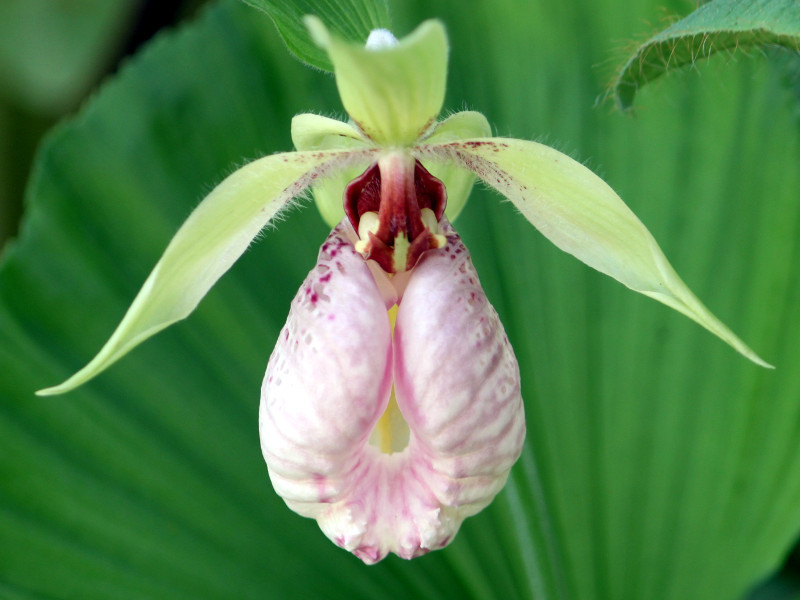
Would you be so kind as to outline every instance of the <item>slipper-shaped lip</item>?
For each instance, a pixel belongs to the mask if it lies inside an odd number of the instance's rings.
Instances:
[[[498,317],[483,292],[466,248],[445,218],[439,225],[447,240],[445,247],[426,252],[412,271],[401,297],[390,286],[379,285],[368,265],[353,247],[354,234],[348,222],[343,221],[323,244],[318,261],[294,299],[289,316],[269,363],[262,388],[260,420],[261,443],[273,485],[292,510],[316,520],[329,538],[371,565],[391,552],[408,559],[449,544],[464,519],[485,507],[504,486],[510,469],[521,452],[525,431],[518,365]],[[370,435],[388,404],[393,387],[399,408],[410,430],[408,445],[398,452],[386,455],[370,444]],[[386,308],[398,302],[397,318],[393,333]]]

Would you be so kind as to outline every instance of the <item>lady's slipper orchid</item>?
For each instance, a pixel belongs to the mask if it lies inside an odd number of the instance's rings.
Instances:
[[[177,232],[112,337],[89,364],[66,381],[39,394],[65,393],[98,374],[150,335],[189,315],[206,293],[278,212],[311,186],[321,214],[335,228],[321,248],[318,261],[299,291],[269,362],[262,389],[260,420],[262,448],[274,487],[294,511],[316,519],[326,535],[370,564],[393,552],[407,559],[448,544],[465,518],[485,507],[502,487],[523,446],[524,421],[517,363],[498,318],[486,299],[465,247],[449,223],[465,203],[475,175],[505,196],[553,243],[596,269],[694,319],[758,365],[768,366],[700,303],[672,269],[652,236],[608,185],[579,163],[548,147],[533,142],[491,137],[487,120],[477,112],[461,112],[437,122],[444,98],[447,57],[447,39],[441,23],[430,20],[399,42],[386,30],[374,31],[364,47],[332,37],[317,19],[306,20],[315,41],[328,52],[349,123],[305,113],[292,120],[292,135],[297,151],[266,156],[236,171],[211,192]]]

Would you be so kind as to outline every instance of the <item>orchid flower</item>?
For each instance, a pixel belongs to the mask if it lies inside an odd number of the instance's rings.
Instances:
[[[64,382],[39,394],[65,393],[92,378],[151,335],[188,315],[271,219],[309,188],[332,232],[321,248],[317,263],[300,288],[268,364],[261,392],[260,427],[262,449],[274,489],[296,513],[316,519],[328,538],[370,564],[392,552],[408,559],[449,544],[465,518],[483,509],[501,489],[522,449],[525,427],[518,365],[501,323],[483,291],[467,250],[450,224],[465,203],[475,176],[510,200],[529,221],[554,244],[594,268],[690,317],[759,365],[768,366],[697,300],[671,267],[649,232],[606,183],[570,157],[538,143],[492,136],[486,119],[478,112],[461,112],[437,121],[444,100],[448,42],[440,22],[428,20],[400,42],[386,30],[375,30],[364,47],[334,37],[316,18],[305,20],[313,38],[330,56],[348,123],[308,113],[294,117],[291,136],[298,151],[268,155],[235,171],[207,196],[179,229],[111,338],[88,365]]]

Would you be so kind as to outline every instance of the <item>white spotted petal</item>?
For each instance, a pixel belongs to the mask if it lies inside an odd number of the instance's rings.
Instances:
[[[271,356],[262,387],[260,421],[262,448],[274,486],[292,508],[305,516],[318,517],[319,505],[340,493],[348,475],[353,471],[369,433],[388,403],[391,387],[392,363],[391,330],[384,301],[365,262],[346,237],[345,226],[339,225],[321,247],[317,264],[303,283],[293,302],[289,316]]]
[[[371,565],[391,552],[408,559],[449,544],[465,518],[483,509],[501,489],[522,447],[525,429],[517,363],[498,318],[483,293],[466,249],[446,222],[447,245],[424,254],[400,299],[374,280],[373,272],[352,246],[352,231],[344,221],[323,244],[318,262],[299,291],[269,364],[262,389],[260,428],[263,451],[275,489],[296,513],[315,518],[327,536]],[[409,429],[407,446],[393,453],[384,453],[369,440],[389,402],[393,385],[397,404]],[[394,336],[386,307],[399,300]]]
[[[426,253],[415,268],[400,303],[395,331],[395,383],[398,403],[414,436],[414,450],[422,461],[430,465],[426,480],[442,503],[455,508],[460,518],[476,513],[487,505],[504,484],[509,470],[521,453],[525,430],[518,364],[499,318],[484,293],[466,247],[446,221],[441,230],[447,237],[447,244],[442,249]]]

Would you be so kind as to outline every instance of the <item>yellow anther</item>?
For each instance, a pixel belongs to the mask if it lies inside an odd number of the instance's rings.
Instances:
[[[438,223],[434,211],[429,208],[421,208],[421,219],[423,223],[428,229],[434,235],[438,233]]]
[[[369,242],[369,233],[377,233],[380,223],[378,212],[368,211],[361,215],[358,227],[358,233],[359,239],[354,246],[357,252],[362,253],[366,252],[367,246]]]

